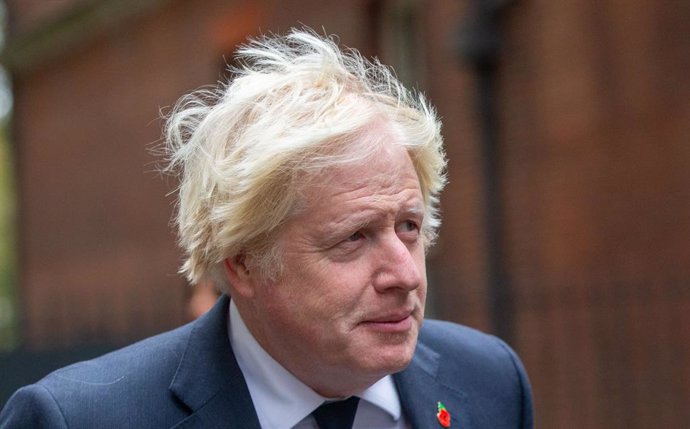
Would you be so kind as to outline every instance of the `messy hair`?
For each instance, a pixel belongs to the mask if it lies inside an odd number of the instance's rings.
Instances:
[[[425,246],[432,244],[439,224],[438,199],[445,182],[445,160],[438,116],[421,94],[406,89],[396,78],[391,69],[374,60],[365,59],[354,49],[340,49],[334,37],[320,36],[310,30],[293,30],[285,36],[261,36],[240,47],[236,54],[237,66],[232,69],[235,78],[212,89],[199,90],[180,99],[168,117],[165,129],[168,169],[179,176],[179,197],[175,220],[185,258],[180,270],[192,284],[216,275],[225,258],[251,253],[265,276],[274,276],[279,265],[279,251],[273,243],[281,226],[300,205],[299,190],[308,179],[331,167],[359,161],[373,153],[372,145],[358,144],[374,123],[382,123],[399,138],[393,142],[405,147],[417,173],[425,204],[425,214],[422,230]]]

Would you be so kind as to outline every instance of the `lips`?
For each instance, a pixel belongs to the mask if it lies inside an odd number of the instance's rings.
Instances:
[[[412,313],[413,315],[413,310],[403,310],[379,315],[378,315],[370,319],[364,320],[361,324],[370,329],[377,331],[389,333],[402,332],[408,331],[412,328],[413,320]]]
[[[396,323],[405,319],[406,318],[410,317],[413,311],[411,310],[405,310],[403,311],[399,311],[375,317],[371,319],[366,320],[365,323]]]

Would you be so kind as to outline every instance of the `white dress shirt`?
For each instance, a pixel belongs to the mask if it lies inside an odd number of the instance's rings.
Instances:
[[[311,413],[326,400],[333,399],[321,396],[294,376],[268,354],[256,341],[244,323],[232,299],[229,308],[228,333],[234,354],[246,381],[262,429],[318,429]],[[404,429],[408,427],[401,409],[400,399],[391,376],[387,376],[355,396],[361,397],[353,425],[353,429]]]

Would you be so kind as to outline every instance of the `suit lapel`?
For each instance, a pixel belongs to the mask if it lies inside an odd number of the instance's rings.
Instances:
[[[413,359],[408,368],[393,376],[399,393],[403,409],[412,428],[443,428],[437,416],[439,402],[443,404],[451,416],[451,429],[471,429],[467,395],[448,383],[452,380],[444,380],[442,376],[441,360],[439,355],[424,344],[418,343]]]
[[[261,429],[246,383],[229,344],[227,332],[227,318],[229,298],[224,295],[209,312],[196,321],[178,368],[169,389],[192,411],[191,415],[177,425],[175,429],[190,428],[217,428],[240,427],[250,429]]]

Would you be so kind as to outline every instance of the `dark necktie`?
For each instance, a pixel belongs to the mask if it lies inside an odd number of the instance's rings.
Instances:
[[[324,403],[320,406],[312,413],[320,429],[351,429],[357,409],[359,398],[354,396],[344,400]]]

